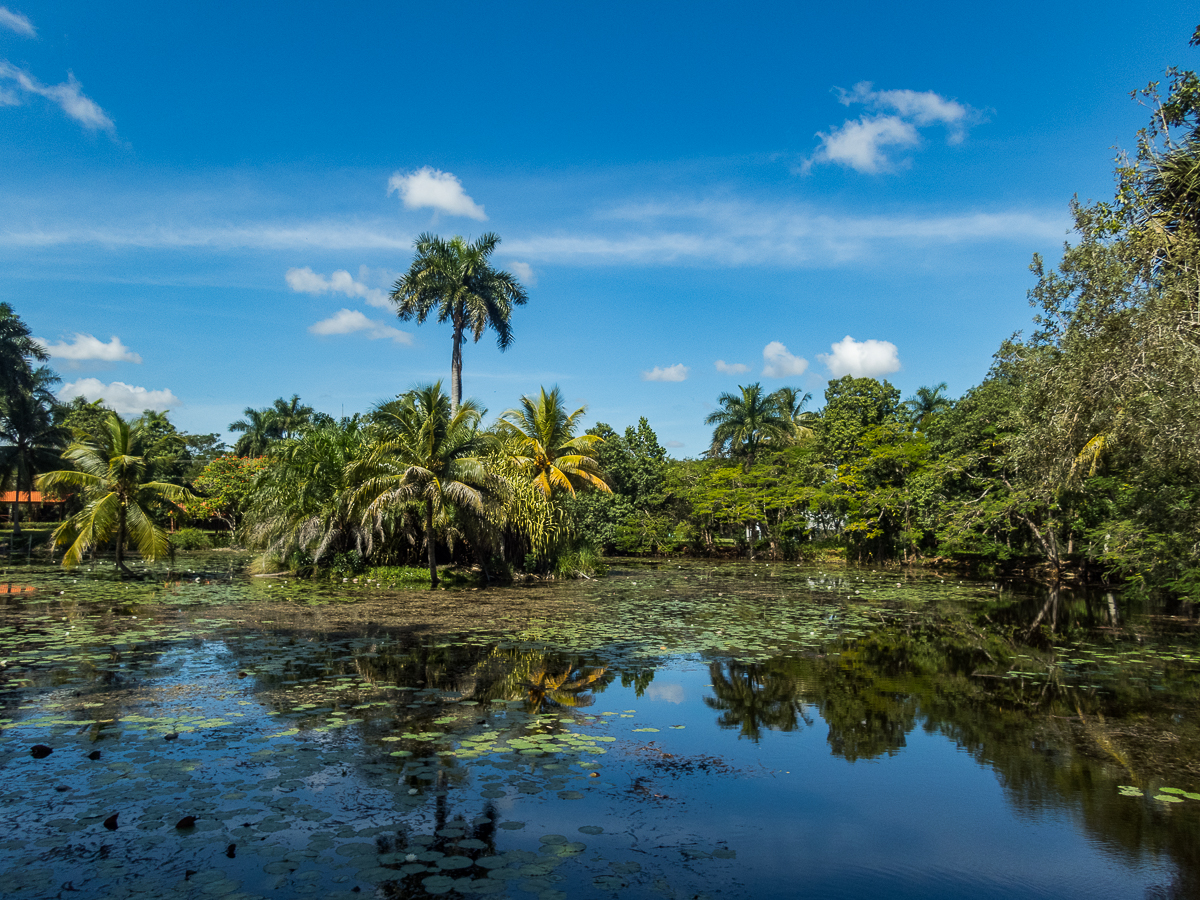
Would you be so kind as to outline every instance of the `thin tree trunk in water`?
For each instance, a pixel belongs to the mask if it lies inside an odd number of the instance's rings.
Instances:
[[[115,546],[116,567],[119,572],[129,573],[130,571],[125,565],[123,559],[126,526],[125,517],[125,511],[123,507],[120,512]]]
[[[436,589],[438,585],[438,581],[436,565],[436,556],[433,523],[433,507],[432,500],[427,500],[426,507],[426,533],[428,562],[431,580],[431,590]]]
[[[451,415],[456,415],[462,399],[461,371],[462,367],[462,324],[456,321],[453,342],[451,381]]]

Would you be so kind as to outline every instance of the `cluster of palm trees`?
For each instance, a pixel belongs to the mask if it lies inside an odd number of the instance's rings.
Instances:
[[[288,400],[277,398],[272,406],[259,409],[248,407],[244,410],[243,418],[229,424],[229,430],[241,434],[234,447],[234,453],[239,456],[255,457],[264,455],[272,442],[293,438],[322,418],[312,407],[302,404],[298,395],[294,395]]]
[[[439,382],[420,386],[375,407],[367,416],[317,425],[272,446],[270,467],[260,476],[243,526],[248,541],[282,558],[307,558],[314,566],[339,553],[357,551],[361,557],[383,560],[411,557],[423,546],[432,588],[438,585],[437,548],[466,545],[485,568],[492,557],[521,564],[529,553],[544,558],[572,537],[560,500],[582,489],[609,491],[599,466],[589,452],[599,437],[574,434],[585,409],[567,412],[558,388],[523,398],[519,407],[506,411],[490,428],[482,428],[484,410],[470,398],[455,405]]]

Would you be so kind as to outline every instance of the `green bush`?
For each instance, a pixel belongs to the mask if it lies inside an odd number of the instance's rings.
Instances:
[[[190,551],[211,549],[213,545],[211,538],[202,530],[196,528],[186,527],[170,535],[170,542],[174,549],[180,551]]]

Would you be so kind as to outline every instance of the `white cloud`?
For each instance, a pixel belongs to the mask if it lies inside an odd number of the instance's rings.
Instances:
[[[686,380],[689,371],[688,367],[680,363],[665,367],[655,367],[651,370],[642,372],[641,377],[644,381],[667,382],[682,382]]]
[[[812,158],[806,162],[806,168],[818,163],[829,162],[847,166],[860,172],[873,174],[894,167],[882,149],[891,146],[909,146],[919,143],[919,133],[913,125],[895,116],[879,116],[850,120],[826,133],[818,132],[821,142]]]
[[[337,270],[327,278],[315,272],[309,267],[289,269],[285,274],[285,279],[294,292],[314,294],[339,293],[349,297],[364,299],[370,305],[390,310],[391,305],[385,292],[379,289],[369,287],[362,282],[355,280],[347,270]],[[364,266],[359,272],[363,275]]]
[[[367,337],[373,340],[380,339],[389,339],[399,344],[408,345],[412,343],[412,335],[378,321],[370,319],[361,312],[344,308],[329,318],[318,322],[309,327],[308,332],[324,336],[365,332]]]
[[[531,265],[527,263],[518,261],[512,261],[509,266],[513,274],[528,287],[536,287],[537,283],[537,277]]]
[[[836,379],[848,375],[856,377],[877,377],[897,371],[901,368],[897,347],[890,342],[871,339],[860,342],[847,335],[843,340],[832,344],[830,354],[818,354],[817,358],[823,362]]]
[[[482,221],[488,219],[483,208],[464,192],[460,180],[452,174],[427,166],[410,173],[394,172],[388,183],[388,194],[399,192],[405,207],[411,209],[428,208],[458,216],[463,216]]]
[[[18,12],[14,12],[5,7],[0,5],[0,27],[8,29],[22,36],[33,38],[37,35],[36,29],[28,17]]]
[[[871,82],[859,82],[852,90],[836,89],[842,105],[862,104],[878,114],[849,120],[825,133],[816,133],[821,140],[813,156],[804,163],[802,170],[807,172],[815,164],[828,162],[846,166],[865,173],[876,173],[893,169],[898,166],[885,152],[885,148],[914,146],[920,142],[919,128],[937,124],[947,126],[947,143],[958,144],[964,140],[968,126],[982,120],[981,112],[971,107],[931,91],[921,92],[907,89],[874,91]]]
[[[179,406],[181,402],[169,389],[151,390],[117,381],[107,385],[95,378],[85,378],[65,385],[58,393],[60,400],[67,401],[79,395],[91,402],[102,398],[106,406],[123,415],[140,413],[147,409],[162,411]]]
[[[13,65],[5,60],[0,60],[0,80],[6,79],[12,81],[23,92],[40,96],[58,104],[67,116],[89,130],[102,130],[115,133],[115,124],[99,105],[83,94],[79,82],[69,73],[67,82],[55,85],[45,85],[28,72]],[[8,97],[15,96],[9,91]]]
[[[669,440],[663,446],[667,448],[676,449],[682,448],[686,445],[684,443],[676,440]]]
[[[796,356],[788,351],[785,345],[777,341],[772,341],[765,346],[763,351],[764,367],[762,374],[767,377],[776,378],[784,378],[802,375],[807,369],[809,364],[806,359]]]
[[[76,362],[90,360],[109,362],[124,362],[142,363],[142,358],[124,345],[116,335],[112,336],[110,341],[106,343],[90,334],[85,334],[76,332],[71,343],[61,342],[52,345],[43,339],[35,338],[52,357]]]
[[[740,374],[749,370],[749,366],[739,363],[727,363],[722,360],[716,360],[715,365],[716,371],[726,374]]]

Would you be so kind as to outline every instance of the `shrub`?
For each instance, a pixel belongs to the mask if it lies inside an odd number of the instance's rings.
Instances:
[[[173,548],[179,551],[190,551],[211,549],[213,544],[208,534],[197,528],[186,527],[170,535],[170,541]]]

